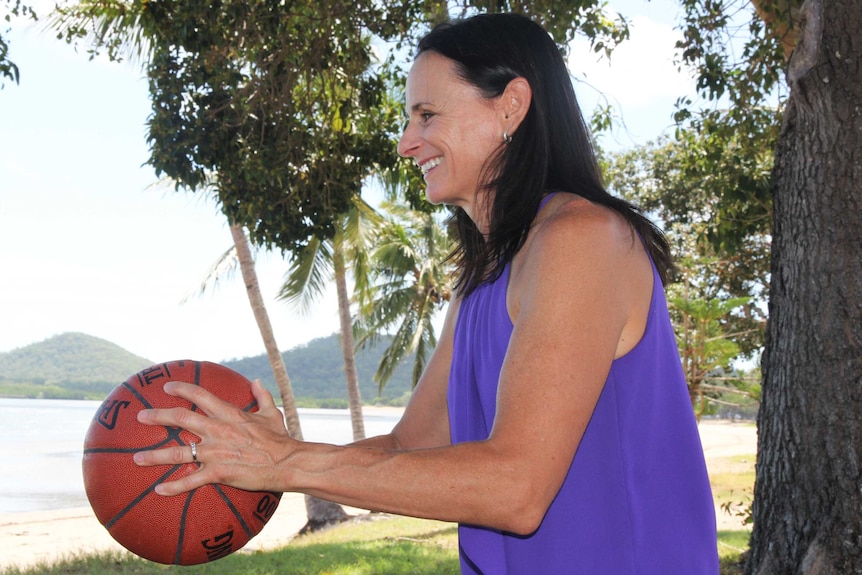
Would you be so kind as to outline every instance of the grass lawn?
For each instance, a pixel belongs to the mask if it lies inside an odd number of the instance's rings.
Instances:
[[[398,575],[402,574],[429,575],[455,575],[460,573],[457,548],[457,529],[454,524],[384,515],[373,515],[366,519],[358,520],[318,533],[298,538],[282,549],[246,553],[241,551],[212,563],[186,567],[161,565],[141,559],[129,553],[105,553],[70,557],[50,565],[39,565],[26,569],[10,568],[0,571],[0,575],[160,575],[171,573],[187,575]]]
[[[714,458],[709,461],[710,482],[717,508],[717,517],[719,525],[718,542],[718,549],[722,564],[721,575],[737,575],[743,573],[740,564],[741,555],[748,549],[751,526],[746,520],[750,517],[751,504],[755,477],[755,454],[743,454],[720,458]]]
[[[10,568],[0,571],[0,575],[161,575],[172,573],[191,575],[453,575],[460,573],[457,548],[457,531],[454,525],[440,522],[375,514],[369,519],[357,520],[320,533],[298,538],[281,549],[249,553],[239,552],[213,563],[187,567],[161,565],[138,558],[128,553],[105,553],[93,555],[72,556],[51,565],[39,565],[26,569]],[[722,560],[722,575],[734,575],[741,573],[736,565],[740,552],[747,547],[749,531],[720,531],[718,544]]]

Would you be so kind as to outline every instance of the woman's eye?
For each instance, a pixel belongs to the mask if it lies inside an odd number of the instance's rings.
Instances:
[[[421,116],[423,122],[428,122],[434,115],[433,113],[429,112],[423,112],[420,114],[420,118]]]

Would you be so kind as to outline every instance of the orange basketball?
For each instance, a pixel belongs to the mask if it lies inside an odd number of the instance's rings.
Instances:
[[[250,389],[250,382],[239,373],[214,363],[183,360],[154,365],[132,376],[112,391],[95,414],[84,441],[83,470],[85,490],[96,516],[117,542],[141,557],[164,564],[194,565],[219,559],[241,548],[262,529],[277,507],[282,494],[271,492],[251,492],[216,484],[207,485],[184,494],[168,497],[156,494],[153,488],[160,483],[185,476],[196,469],[197,463],[146,467],[136,465],[132,459],[135,452],[201,441],[196,435],[176,427],[140,425],[135,415],[142,409],[183,406],[195,410],[200,409],[186,400],[166,394],[162,386],[169,381],[181,381],[199,385],[221,398],[248,411],[256,411],[258,407]]]

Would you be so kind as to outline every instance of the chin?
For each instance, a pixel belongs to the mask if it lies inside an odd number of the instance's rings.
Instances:
[[[426,186],[425,194],[426,200],[430,203],[434,205],[449,204],[453,203],[447,194],[443,193],[442,190],[437,189],[433,186]]]

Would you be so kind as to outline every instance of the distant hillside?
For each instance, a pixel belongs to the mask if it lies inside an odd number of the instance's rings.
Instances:
[[[43,386],[41,395],[54,397],[59,395],[55,388],[63,388],[84,393],[89,397],[96,393],[103,396],[129,376],[143,368],[153,364],[150,360],[137,356],[106,340],[81,333],[64,333],[34,344],[0,354],[0,395],[31,395],[27,393],[10,393],[7,386]]]
[[[108,341],[81,333],[66,333],[0,355],[0,397],[36,397],[88,399],[102,399],[116,386],[135,373],[156,362],[135,355]],[[295,396],[302,403],[329,406],[346,406],[347,395],[338,333],[286,351],[283,355]],[[378,390],[372,376],[389,341],[384,337],[377,346],[358,352],[356,360],[362,397],[365,402],[374,402],[378,396]],[[220,362],[250,379],[258,379],[278,397],[277,390],[271,368],[265,354],[258,356]],[[412,359],[398,369],[380,397],[383,403],[392,403],[410,390],[410,363]]]
[[[339,334],[334,334],[324,338],[319,338],[282,353],[294,392],[295,397],[320,399],[347,398]],[[378,386],[373,377],[383,353],[390,342],[390,338],[381,338],[377,345],[358,352],[355,358],[363,401],[372,403],[378,396]],[[221,362],[226,366],[242,374],[249,379],[258,379],[278,397],[277,389],[269,362],[265,354],[253,357]],[[398,368],[380,396],[387,401],[401,397],[412,388],[410,384],[412,357]]]
[[[112,381],[116,384],[122,382],[131,374],[154,363],[148,359],[132,354],[119,346],[103,339],[81,333],[64,333],[31,345],[0,354],[0,376],[18,379],[37,379],[49,384],[72,382]]]

